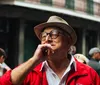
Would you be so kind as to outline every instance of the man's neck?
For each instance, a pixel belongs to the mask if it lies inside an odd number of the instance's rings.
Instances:
[[[53,71],[60,77],[62,76],[68,66],[70,62],[70,61],[67,57],[63,58],[65,57],[61,58],[59,60],[59,58],[55,60],[50,60],[46,61],[48,62],[48,64]],[[62,56],[61,55],[61,57],[62,57]]]

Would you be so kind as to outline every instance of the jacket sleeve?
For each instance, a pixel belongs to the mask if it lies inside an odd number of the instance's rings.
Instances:
[[[95,78],[94,83],[95,81],[95,85],[100,85],[100,79],[96,73],[94,80]]]
[[[95,85],[100,85],[100,80],[99,76],[96,71],[91,69],[91,77],[94,84]]]
[[[11,69],[10,71],[8,71],[1,77],[0,78],[0,85],[13,85],[11,81],[11,75],[10,77],[11,73]]]

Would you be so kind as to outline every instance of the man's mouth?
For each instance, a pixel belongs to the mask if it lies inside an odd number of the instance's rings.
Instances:
[[[49,45],[54,46],[56,45],[52,43],[52,44]]]

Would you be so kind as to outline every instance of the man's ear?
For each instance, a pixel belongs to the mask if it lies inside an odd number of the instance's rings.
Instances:
[[[3,54],[0,58],[3,59],[4,58]]]

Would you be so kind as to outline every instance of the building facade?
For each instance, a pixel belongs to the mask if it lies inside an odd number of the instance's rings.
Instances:
[[[75,45],[77,50],[77,53],[82,53],[87,56],[88,56],[88,52],[91,47],[96,47],[94,46],[100,47],[100,1],[98,0],[0,0],[0,42],[0,47],[4,48],[7,51],[8,57],[6,61],[7,64],[12,68],[25,61],[32,56],[37,46],[40,42],[35,35],[33,30],[34,26],[42,22],[45,22],[48,18],[49,16],[53,15],[57,15],[65,19],[75,30],[77,34],[77,41]]]

